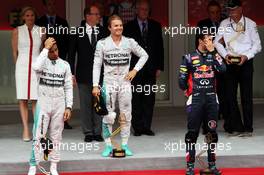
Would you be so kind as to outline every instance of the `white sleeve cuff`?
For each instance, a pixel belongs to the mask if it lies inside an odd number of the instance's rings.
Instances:
[[[137,71],[137,73],[140,69],[140,67],[139,69],[136,65],[133,69]]]
[[[42,52],[48,54],[49,50],[47,48],[43,48]]]

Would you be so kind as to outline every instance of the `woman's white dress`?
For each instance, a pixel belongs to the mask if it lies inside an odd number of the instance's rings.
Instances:
[[[36,100],[37,98],[37,83],[38,83],[36,74],[33,70],[32,68],[32,64],[36,61],[36,59],[40,53],[41,43],[42,45],[41,36],[41,28],[38,26],[34,25],[33,29],[30,32],[26,24],[23,25],[18,27],[18,56],[16,64],[15,74],[16,80],[16,89],[17,99],[24,100]]]

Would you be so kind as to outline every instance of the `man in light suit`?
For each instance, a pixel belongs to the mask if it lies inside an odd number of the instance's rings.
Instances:
[[[253,63],[254,57],[257,53],[261,51],[261,43],[259,35],[257,29],[256,23],[243,15],[243,11],[242,4],[240,0],[228,0],[229,17],[221,22],[220,27],[226,30],[219,30],[217,35],[214,41],[215,46],[218,52],[225,60],[227,64],[227,70],[225,78],[226,86],[226,102],[228,103],[226,106],[228,115],[225,119],[225,129],[229,134],[230,136],[251,137],[253,132]],[[238,85],[240,85],[241,100],[243,115],[243,123],[242,121],[237,100],[237,93]],[[222,43],[224,40],[224,46]]]

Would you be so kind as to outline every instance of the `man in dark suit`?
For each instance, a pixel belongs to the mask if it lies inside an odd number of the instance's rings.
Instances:
[[[65,29],[65,32],[61,31],[63,30],[59,30],[60,27],[67,28],[69,28],[68,22],[64,19],[56,14],[56,11],[55,0],[43,0],[43,6],[44,4],[46,10],[46,14],[42,16],[36,21],[36,25],[38,25],[46,28],[47,36],[48,37],[53,37],[56,41],[59,51],[59,57],[65,60],[67,55],[68,48],[68,44],[69,40],[68,34]],[[53,31],[52,29],[58,29]]]
[[[68,22],[64,19],[57,15],[56,12],[55,0],[43,0],[43,4],[45,8],[46,12],[46,14],[42,16],[36,21],[36,25],[47,28],[46,29],[46,33],[47,37],[53,37],[56,41],[57,46],[60,52],[59,53],[59,57],[63,59],[64,60],[66,59],[68,48],[68,42],[69,38],[67,33],[62,33],[62,31],[58,31],[59,27],[68,28]],[[64,128],[67,129],[72,129],[72,128],[66,120],[64,123]],[[56,31],[57,28],[57,33]]]
[[[96,114],[93,109],[92,98],[92,75],[94,55],[96,45],[97,41],[105,37],[105,32],[102,27],[98,25],[100,17],[99,9],[96,5],[92,5],[84,9],[85,23],[79,27],[77,31],[83,31],[72,36],[70,40],[69,49],[68,60],[71,66],[71,70],[74,76],[74,82],[75,80],[75,76],[77,81],[79,90],[80,103],[81,117],[81,124],[83,132],[85,136],[84,141],[86,142],[90,142],[94,140],[99,141],[103,141],[103,138],[101,136],[101,117]],[[77,64],[75,68],[75,57],[77,51]]]
[[[150,7],[149,2],[145,0],[141,0],[137,2],[136,7],[137,17],[133,20],[127,23],[124,28],[124,35],[128,37],[134,38],[139,44],[141,46],[145,49],[149,56],[149,58],[143,69],[139,71],[137,75],[132,82],[134,89],[139,86],[143,87],[147,86],[151,87],[156,84],[156,80],[159,76],[161,71],[163,71],[164,67],[164,53],[163,46],[162,31],[161,24],[154,20],[149,19]],[[151,91],[150,94],[143,92],[138,92],[134,90],[133,94],[132,103],[132,124],[134,131],[134,136],[140,136],[143,134],[153,136],[156,134],[151,130],[151,126],[155,101],[155,93]],[[135,63],[139,60],[134,54],[131,60],[131,67],[134,67]]]
[[[210,1],[207,7],[208,16],[209,17],[198,22],[197,26],[201,28],[205,27],[206,28],[211,29],[213,35],[216,35],[217,31],[218,28],[222,19],[221,16],[221,7],[219,3],[217,1],[214,0]]]
[[[108,29],[108,22],[109,16],[107,16],[105,12],[104,5],[100,2],[94,2],[93,5],[97,6],[99,8],[100,14],[99,24],[103,27],[108,37],[109,34],[110,36],[110,31]],[[85,25],[86,21],[85,19],[81,21],[81,25]]]

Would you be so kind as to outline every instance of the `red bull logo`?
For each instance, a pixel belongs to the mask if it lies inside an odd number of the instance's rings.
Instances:
[[[204,72],[200,74],[198,73],[194,73],[194,77],[195,79],[202,78],[213,78],[214,76],[214,72],[212,71],[213,72],[209,73]]]
[[[206,72],[210,70],[212,70],[212,66],[202,65],[203,66],[196,67],[196,71]]]

